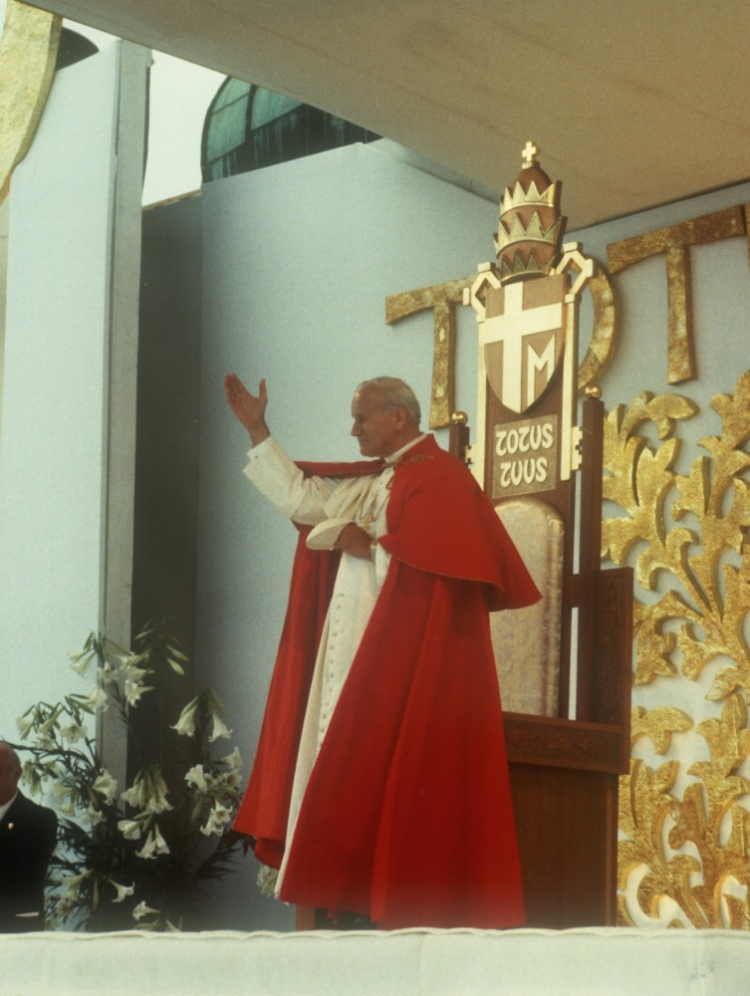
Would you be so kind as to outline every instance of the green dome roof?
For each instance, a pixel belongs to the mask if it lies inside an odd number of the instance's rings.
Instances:
[[[381,137],[368,130],[305,104],[300,101],[233,78],[227,78],[222,84],[208,109],[204,123],[201,157],[203,183],[261,168],[357,142],[369,142]]]

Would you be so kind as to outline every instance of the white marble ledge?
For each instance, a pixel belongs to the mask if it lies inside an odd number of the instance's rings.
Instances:
[[[750,932],[583,928],[564,931],[522,930],[500,931],[415,929],[389,932],[240,933],[224,932],[156,934],[136,931],[106,934],[55,933],[0,936],[0,996],[163,996],[349,996],[607,996],[743,996],[750,991]]]

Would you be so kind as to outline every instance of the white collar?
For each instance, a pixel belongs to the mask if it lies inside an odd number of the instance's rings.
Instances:
[[[422,432],[421,434],[394,453],[384,458],[384,461],[387,466],[395,464],[407,451],[425,438],[427,434]]]

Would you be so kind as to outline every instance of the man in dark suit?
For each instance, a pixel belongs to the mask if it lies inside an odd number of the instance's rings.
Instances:
[[[18,755],[8,744],[0,742],[0,932],[15,933],[44,929],[44,886],[48,863],[55,846],[57,831],[57,818],[54,812],[27,799],[17,788],[22,769]]]

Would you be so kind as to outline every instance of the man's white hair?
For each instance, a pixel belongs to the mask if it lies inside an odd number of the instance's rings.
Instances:
[[[398,408],[403,408],[406,412],[408,422],[416,428],[419,427],[421,416],[420,405],[412,389],[400,378],[381,376],[364,381],[357,386],[356,393],[366,390],[377,390],[382,407],[387,411],[392,411]]]

